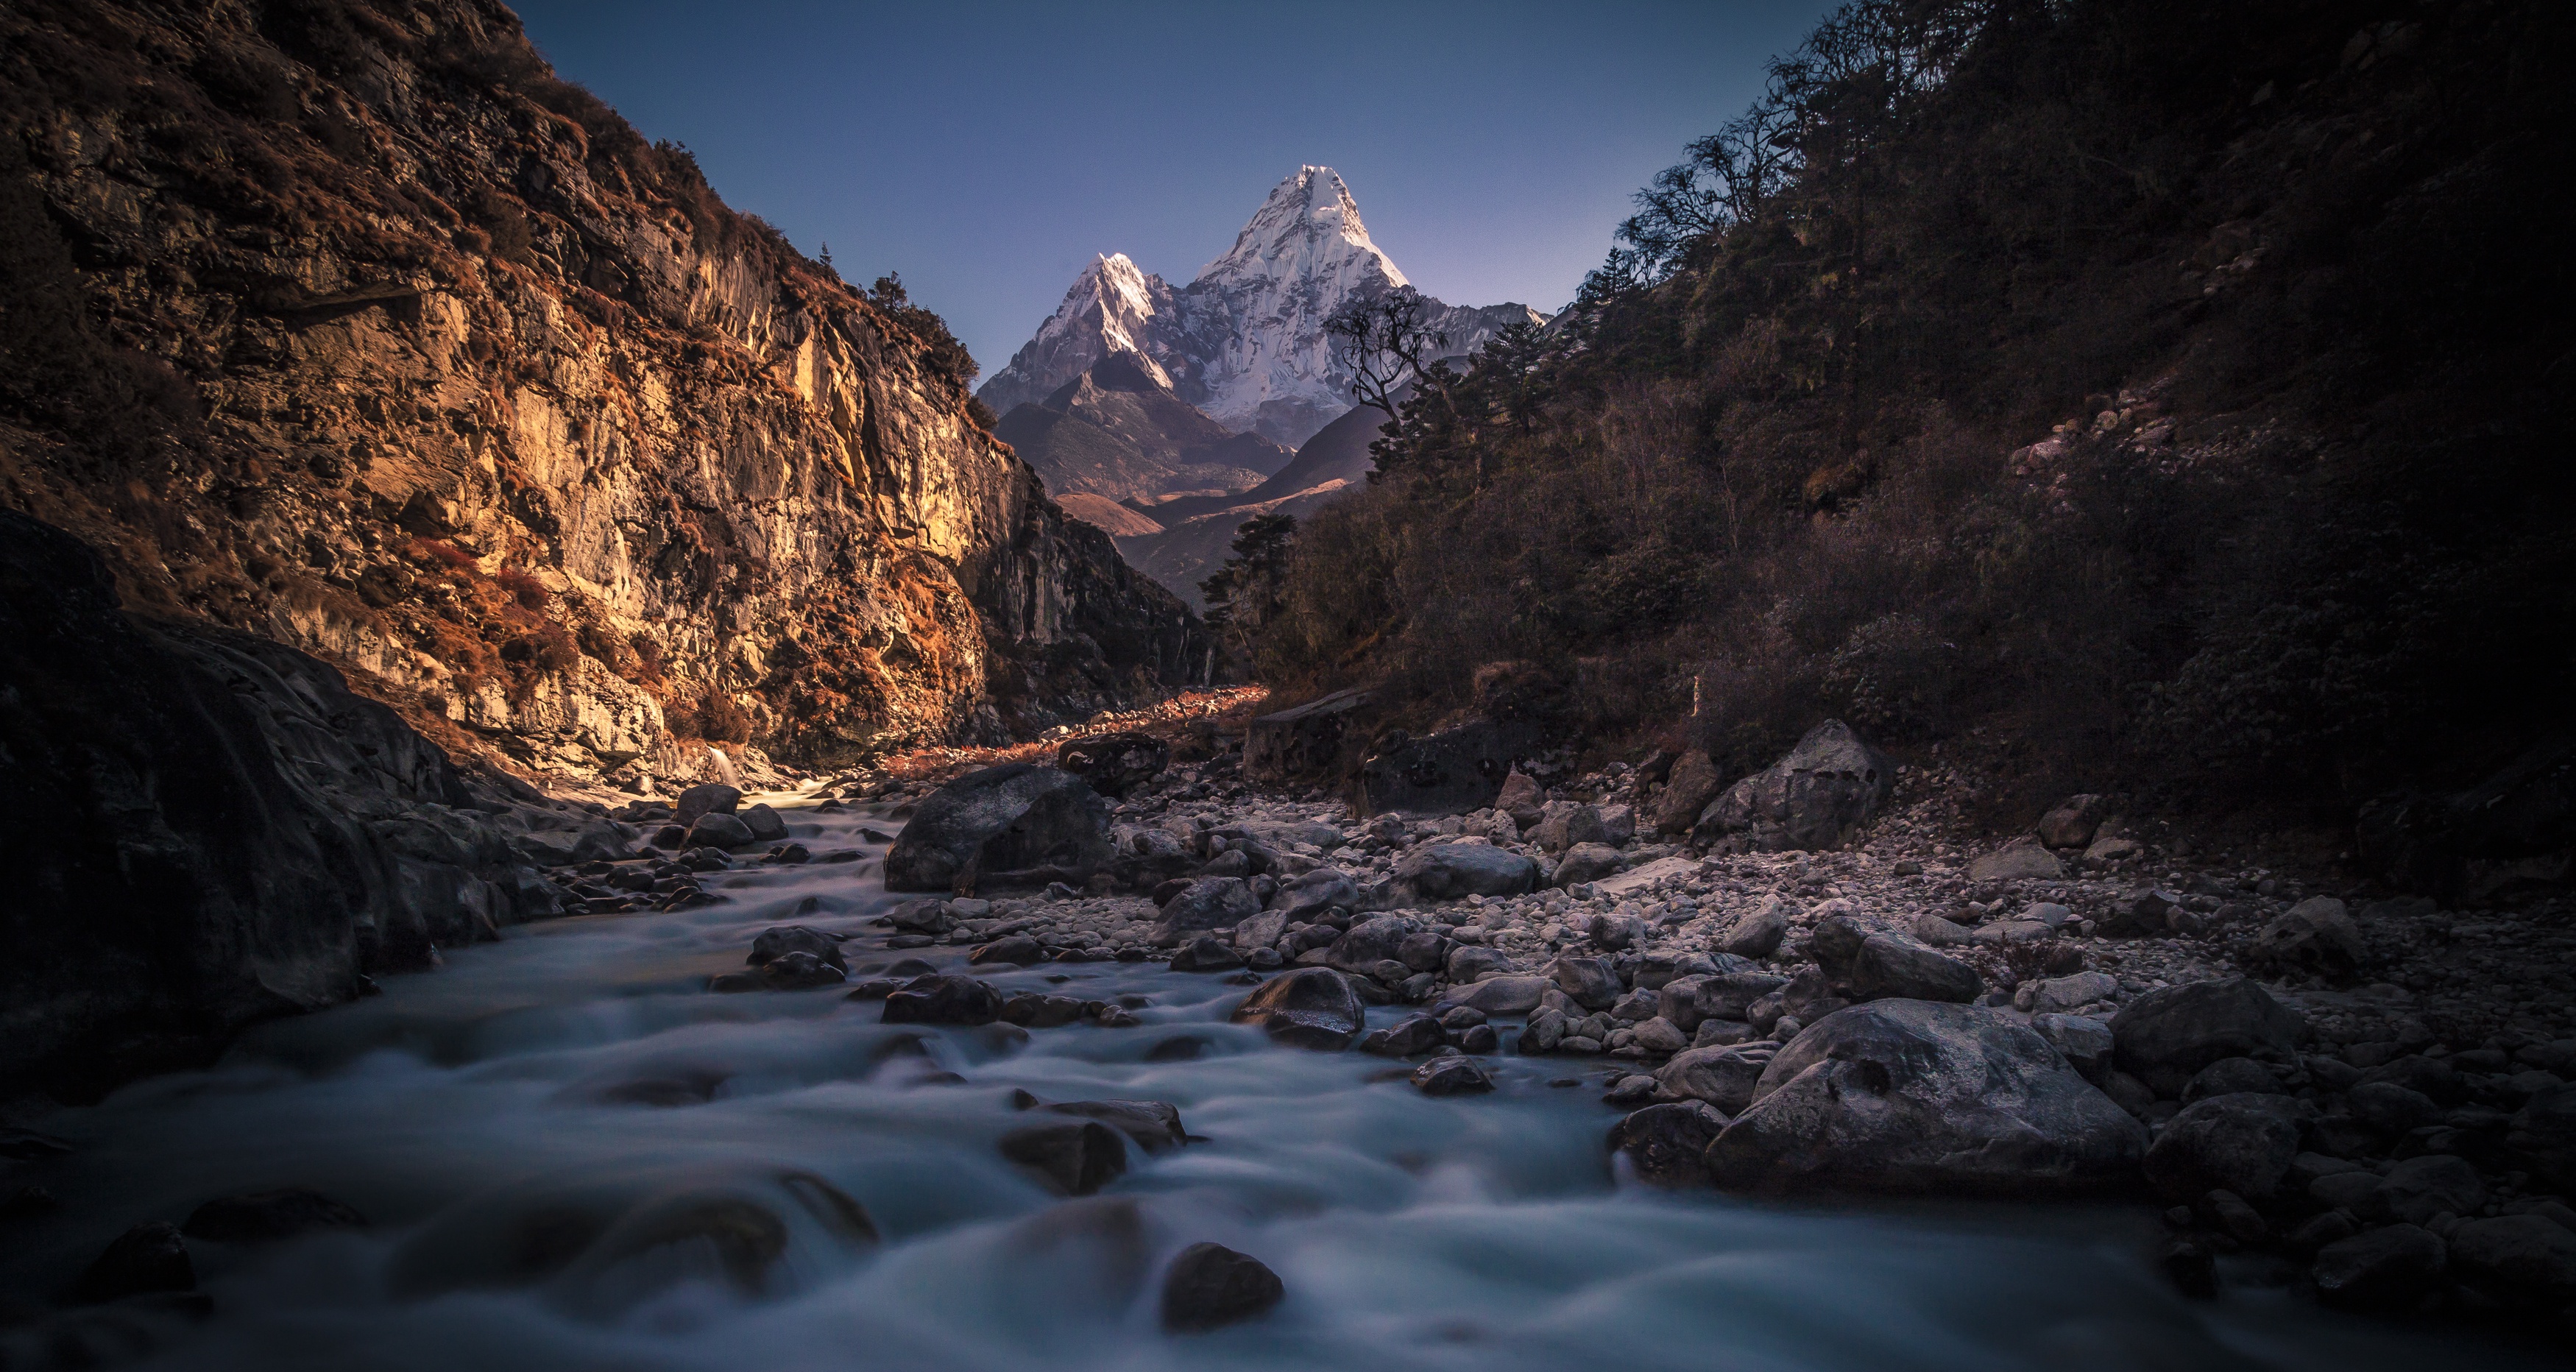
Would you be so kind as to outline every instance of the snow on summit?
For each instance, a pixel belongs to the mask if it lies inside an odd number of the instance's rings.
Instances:
[[[1185,400],[1231,430],[1255,432],[1292,447],[1352,407],[1348,376],[1333,361],[1322,323],[1343,302],[1408,284],[1393,260],[1371,240],[1351,191],[1331,167],[1308,165],[1277,184],[1228,249],[1179,290],[1117,253],[1096,257],[1029,342],[978,393],[998,413],[1038,401],[1110,353],[1132,352]],[[1442,306],[1436,324],[1449,332],[1453,351],[1469,353],[1509,322],[1537,317],[1523,305],[1479,309]]]

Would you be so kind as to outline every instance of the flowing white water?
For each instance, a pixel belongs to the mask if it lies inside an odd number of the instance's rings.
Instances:
[[[705,977],[740,966],[754,932],[790,920],[859,935],[845,947],[856,969],[896,960],[869,921],[890,905],[871,862],[746,871],[715,879],[730,902],[680,913],[568,919],[453,955],[440,973],[389,980],[382,998],[257,1032],[214,1071],[155,1079],[52,1122],[80,1151],[10,1173],[67,1201],[60,1217],[7,1230],[0,1290],[53,1291],[124,1227],[243,1191],[304,1185],[356,1205],[375,1225],[256,1249],[192,1242],[213,1318],[115,1315],[0,1332],[0,1367],[68,1337],[141,1351],[147,1366],[301,1369],[1092,1368],[1574,1369],[2122,1369],[2539,1367],[2541,1358],[2443,1330],[2380,1326],[2312,1310],[2284,1291],[2235,1289],[2216,1303],[2181,1300],[2149,1268],[2153,1215],[2129,1208],[1785,1207],[1643,1189],[1615,1177],[1601,1140],[1617,1116],[1564,1060],[1495,1058],[1496,1094],[1429,1100],[1367,1056],[1280,1049],[1223,1021],[1244,987],[1149,965],[1062,964],[991,976],[1003,988],[1143,999],[1144,1028],[1004,1031],[880,1026],[881,1002],[847,1002],[842,991],[713,995]],[[996,1155],[1017,1087],[1050,1101],[1121,1098],[1175,1102],[1198,1143],[1147,1157],[1096,1198],[1060,1200]],[[1155,1322],[1163,1261],[1199,1239],[1251,1252],[1281,1274],[1288,1297],[1268,1318],[1208,1335],[1166,1337]],[[789,812],[799,838],[818,849],[852,845],[865,815]],[[785,1249],[764,1270],[719,1238],[782,1224]],[[834,1201],[834,1189],[861,1202],[882,1239],[870,1242]]]

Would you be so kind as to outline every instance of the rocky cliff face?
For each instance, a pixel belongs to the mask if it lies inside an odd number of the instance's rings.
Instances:
[[[1239,234],[1234,246],[1178,290],[1118,254],[1089,266],[1033,339],[978,393],[997,413],[1041,400],[1103,358],[1123,350],[1138,352],[1160,368],[1176,394],[1232,431],[1254,432],[1293,448],[1351,408],[1350,377],[1334,360],[1322,323],[1347,300],[1409,284],[1390,258],[1372,242],[1346,185],[1330,167],[1306,166],[1279,184]],[[1475,308],[1440,305],[1431,325],[1449,334],[1451,350],[1471,354],[1508,323],[1543,319],[1522,304]]]
[[[0,338],[0,500],[90,536],[142,606],[246,627],[328,656],[373,690],[537,766],[686,775],[706,752],[681,740],[748,741],[816,766],[881,748],[1076,715],[1139,696],[1187,659],[1192,624],[1179,604],[1120,562],[1105,535],[1062,517],[1031,472],[970,415],[957,349],[922,312],[880,307],[716,199],[683,149],[650,145],[587,93],[555,80],[499,4],[459,0],[376,7],[349,0],[280,0],[254,5],[19,4],[0,14],[0,217],[9,240]]]
[[[351,999],[374,973],[429,967],[437,949],[490,939],[502,925],[558,913],[564,896],[537,866],[621,855],[634,835],[590,809],[549,800],[499,774],[469,775],[382,705],[353,695],[331,667],[261,637],[199,625],[137,624],[122,616],[104,563],[78,541],[33,520],[0,510],[0,827],[14,836],[12,889],[0,921],[0,1096],[40,1088],[69,1099],[93,1098],[132,1076],[204,1062],[247,1023]]]

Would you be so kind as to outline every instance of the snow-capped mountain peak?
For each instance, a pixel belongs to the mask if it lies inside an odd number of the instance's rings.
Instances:
[[[1392,260],[1371,239],[1349,188],[1332,168],[1308,165],[1276,185],[1232,246],[1179,291],[1118,253],[1095,258],[1028,344],[978,392],[997,413],[1041,400],[1106,356],[1131,351],[1185,400],[1235,432],[1255,432],[1292,447],[1352,407],[1349,376],[1333,357],[1323,322],[1349,299],[1370,297],[1409,284]],[[1448,333],[1452,352],[1473,352],[1506,323],[1538,317],[1521,305],[1472,309],[1435,303],[1431,325]]]
[[[1330,167],[1306,166],[1277,185],[1241,232],[1231,250],[1205,266],[1194,283],[1259,275],[1278,277],[1312,274],[1307,268],[1329,261],[1366,260],[1394,287],[1409,284],[1390,258],[1373,243],[1344,181]]]

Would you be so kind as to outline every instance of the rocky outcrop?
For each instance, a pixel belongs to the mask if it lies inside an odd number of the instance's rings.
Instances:
[[[1357,808],[1362,814],[1453,815],[1490,807],[1498,796],[1517,751],[1509,731],[1490,721],[1478,720],[1417,738],[1397,732],[1361,764],[1355,781]]]
[[[1708,1147],[1707,1160],[1720,1185],[1751,1190],[1846,1189],[1938,1194],[2042,1195],[2109,1189],[2134,1182],[2147,1133],[2035,1033],[1992,1009],[1888,999],[1839,1011],[1808,1027],[1764,1068],[1750,1106]]]
[[[683,149],[649,144],[595,98],[551,75],[506,9],[487,0],[432,0],[359,28],[332,6],[17,5],[1,16],[1,211],[29,269],[10,275],[12,339],[14,378],[0,389],[0,500],[94,539],[140,607],[243,627],[323,656],[417,718],[443,719],[524,763],[637,777],[712,763],[673,737],[749,741],[786,760],[828,766],[885,748],[1088,714],[1182,676],[1196,629],[1182,606],[1120,561],[1107,535],[1062,517],[1030,470],[984,428],[963,388],[971,366],[937,319],[889,289],[863,294],[715,198]]]
[[[0,511],[0,824],[13,838],[12,895],[0,905],[0,1092],[33,1088],[85,1099],[147,1072],[203,1063],[247,1024],[356,997],[372,973],[429,966],[436,948],[492,939],[501,925],[559,912],[563,896],[532,864],[620,853],[633,832],[496,776],[471,778],[385,707],[352,694],[330,666],[271,642],[220,630],[134,623],[121,614],[104,564],[75,538],[21,516]]]
[[[1826,850],[1842,847],[1884,804],[1894,788],[1895,764],[1839,720],[1826,720],[1813,729],[1788,753],[1766,770],[1738,781],[1710,805],[1697,824],[1701,832],[1722,837],[1731,846],[1755,851]]]
[[[979,883],[1008,886],[1084,880],[1109,866],[1108,805],[1088,784],[1070,772],[1026,763],[1013,763],[969,773],[923,799],[886,856],[885,880],[889,891],[973,890]]]

